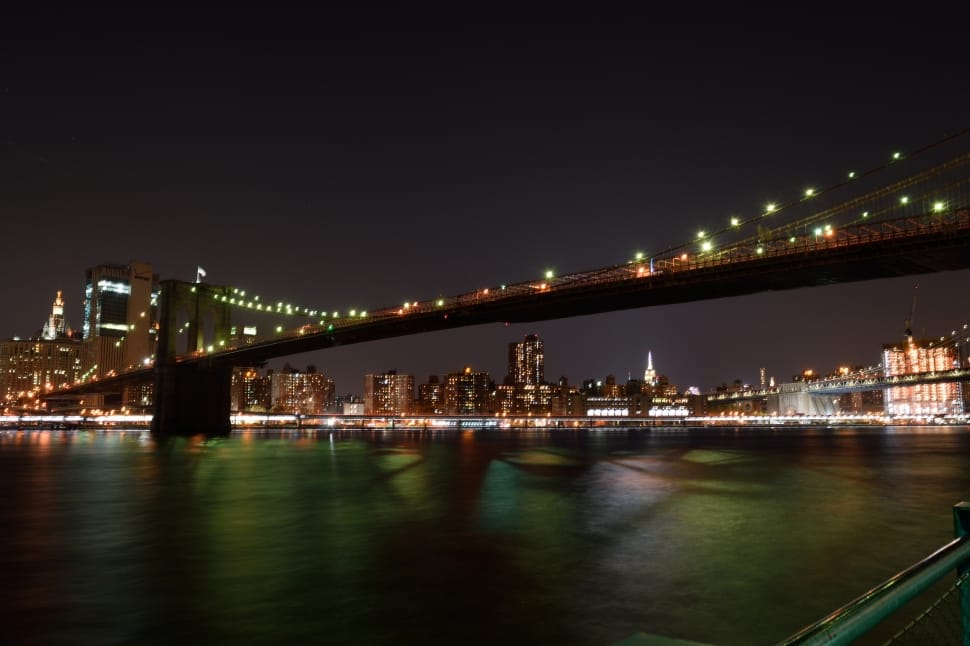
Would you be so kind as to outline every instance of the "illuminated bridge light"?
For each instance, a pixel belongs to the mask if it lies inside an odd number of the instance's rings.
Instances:
[[[551,270],[546,270],[544,275],[546,279],[552,279],[554,276],[554,272]]]
[[[804,190],[805,197],[810,197],[814,196],[815,192],[816,191],[812,188],[808,188]]]
[[[854,171],[850,171],[848,174],[848,178],[851,179],[853,179],[854,178],[856,174]]]
[[[436,301],[436,305],[440,307],[444,305],[444,301],[443,299],[439,299]]]
[[[214,347],[211,345],[210,344],[207,348],[207,350],[210,354],[211,353],[214,351]]]
[[[706,241],[702,243],[701,247],[703,251],[710,251],[712,247],[712,245],[710,241]]]
[[[895,161],[901,159],[902,157],[902,153],[900,152],[894,152],[892,155],[892,159]]]
[[[756,248],[756,253],[760,255],[761,254],[763,254],[764,250],[764,248],[760,246]]]
[[[868,211],[864,211],[862,214],[863,219],[864,218],[868,218],[869,214],[869,212]]]
[[[740,225],[740,219],[736,217],[732,217],[730,220],[730,224],[735,227]]]
[[[702,239],[705,237],[706,233],[704,230],[702,230],[698,232],[697,237],[698,239]]]
[[[933,211],[936,212],[942,212],[945,208],[945,204],[942,202],[938,201],[933,204]]]
[[[277,333],[281,333],[283,329],[282,326],[278,326],[277,325],[276,330]]]
[[[768,203],[765,208],[766,215],[775,212],[777,209],[777,205],[774,203]]]
[[[349,311],[349,316],[353,317],[356,316],[356,311],[357,310],[353,309]]]
[[[814,230],[814,234],[817,236],[821,235],[823,231],[822,230],[821,228],[817,228]]]
[[[635,259],[638,260],[638,261],[643,259],[644,257],[644,253],[642,252],[637,252],[635,255]]]
[[[900,199],[901,204],[907,204],[909,201],[909,197],[907,196],[902,196]]]

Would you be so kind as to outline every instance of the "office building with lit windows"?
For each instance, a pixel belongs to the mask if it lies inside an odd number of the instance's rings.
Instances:
[[[483,415],[492,413],[490,401],[493,388],[493,383],[487,372],[473,372],[470,367],[466,367],[461,373],[451,373],[446,376],[444,393],[445,399],[445,409],[448,415]]]
[[[538,385],[544,383],[544,362],[543,343],[537,335],[526,335],[523,341],[509,344],[509,359],[508,363],[510,380],[516,385]]]
[[[15,338],[0,342],[0,400],[27,400],[35,398],[37,394],[76,381],[80,374],[80,339],[75,337],[68,328],[64,316],[64,301],[58,291],[50,315],[38,337],[25,339]]]
[[[84,377],[104,377],[110,373],[144,365],[153,360],[157,342],[157,313],[159,290],[158,277],[148,263],[133,261],[126,265],[105,264],[90,268],[86,272],[81,362]]]
[[[313,366],[309,366],[306,372],[300,372],[287,367],[280,372],[275,372],[270,375],[271,385],[272,411],[276,412],[307,415],[322,415],[334,401],[335,393],[334,381],[317,372]]]
[[[505,381],[515,386],[514,403],[514,412],[521,414],[539,414],[549,411],[552,397],[551,387],[544,382],[544,356],[543,343],[537,335],[525,335],[523,342],[509,343],[508,360],[508,374]]]
[[[440,415],[445,413],[445,386],[439,379],[438,375],[431,375],[426,383],[419,385],[418,390],[417,412],[421,414],[430,415]]]
[[[884,398],[885,412],[890,415],[912,416],[962,414],[964,410],[961,383],[936,383],[892,388],[886,389]],[[883,346],[883,364],[886,377],[890,376],[950,370],[959,366],[960,359],[956,347],[937,344],[931,340],[910,339],[898,344],[887,344]]]
[[[397,416],[410,414],[413,410],[414,390],[414,379],[413,375],[398,374],[396,370],[391,370],[385,373],[365,375],[364,390],[364,415]]]
[[[272,399],[271,376],[260,375],[258,369],[251,367],[245,368],[234,368],[231,380],[231,410],[238,412],[267,412],[271,409]]]

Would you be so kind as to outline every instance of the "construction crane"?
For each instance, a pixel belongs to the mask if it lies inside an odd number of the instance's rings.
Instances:
[[[915,313],[917,290],[919,285],[914,285],[911,306],[908,318],[906,319],[905,326],[905,334],[907,338],[907,341],[912,342],[913,336],[913,331],[912,331]]]

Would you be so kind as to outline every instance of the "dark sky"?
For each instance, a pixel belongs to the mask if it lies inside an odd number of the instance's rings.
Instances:
[[[745,12],[686,4],[679,15],[668,9],[619,10],[599,3],[545,9],[456,3],[450,8],[404,4],[298,12],[277,6],[132,14],[50,11],[0,17],[0,206],[3,246],[1,337],[32,335],[42,325],[55,290],[64,290],[70,322],[80,327],[84,268],[104,262],[150,261],[163,278],[192,279],[201,264],[212,283],[237,285],[269,299],[330,308],[373,308],[535,278],[549,266],[562,273],[622,262],[638,250],[659,250],[735,213],[754,214],[765,201],[798,194],[804,186],[835,181],[848,169],[877,166],[895,149],[910,150],[970,126],[966,10],[861,13]],[[503,377],[507,343],[537,332],[545,341],[547,378],[642,374],[648,349],[674,384],[706,389],[736,378],[755,383],[760,366],[781,381],[804,369],[878,363],[881,343],[900,339],[917,283],[916,332],[939,336],[970,319],[966,288],[969,272],[950,272],[511,326],[483,326],[290,357],[299,368],[310,362],[335,378],[339,392],[361,392],[364,373],[395,368],[423,379],[471,365]]]

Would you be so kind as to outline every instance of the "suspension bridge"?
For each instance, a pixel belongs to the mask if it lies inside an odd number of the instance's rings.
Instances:
[[[904,155],[896,153],[885,163],[864,172],[850,172],[826,188],[806,188],[800,196],[787,202],[766,204],[761,212],[749,217],[731,216],[723,226],[697,233],[691,240],[653,253],[640,253],[617,264],[560,275],[549,273],[531,280],[485,286],[457,295],[411,300],[375,309],[311,307],[264,299],[239,287],[173,280],[162,280],[157,351],[151,361],[107,378],[74,384],[45,395],[50,398],[116,390],[126,385],[151,381],[154,385],[153,429],[158,433],[219,434],[229,433],[229,392],[232,367],[257,365],[278,357],[375,340],[490,323],[528,322],[782,290],[970,268],[970,152],[960,152],[917,165],[966,132]],[[245,338],[231,332],[242,328],[245,321],[264,321],[251,326],[264,332]],[[288,322],[267,325],[266,320],[283,318]]]

